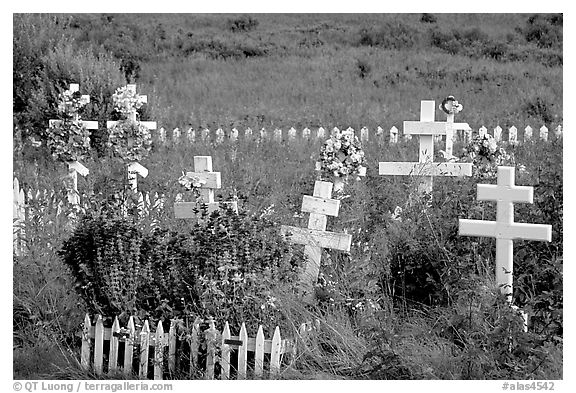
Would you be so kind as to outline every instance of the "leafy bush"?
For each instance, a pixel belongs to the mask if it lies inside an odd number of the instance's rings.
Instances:
[[[70,238],[64,244],[59,254],[69,268],[76,282],[76,289],[87,305],[89,312],[102,314],[109,317],[116,315],[136,315],[141,318],[166,319],[194,315],[215,317],[219,321],[228,321],[236,326],[246,321],[247,326],[256,329],[259,324],[272,328],[280,323],[279,306],[274,295],[275,289],[290,288],[297,276],[297,267],[303,263],[303,257],[293,253],[291,246],[281,238],[272,222],[263,217],[225,212],[213,215],[194,225],[191,233],[181,233],[158,227],[148,234],[142,231],[136,223],[124,218],[107,218],[102,215],[84,217]]]
[[[420,20],[423,23],[435,23],[437,22],[437,18],[432,14],[428,13],[423,13]]]
[[[363,28],[359,31],[359,37],[357,41],[357,45],[362,46],[375,46],[390,49],[401,49],[412,48],[418,41],[419,35],[418,31],[407,25],[401,22],[385,22],[381,27]]]
[[[233,32],[245,32],[253,30],[257,27],[259,23],[258,20],[249,15],[245,15],[227,20],[228,30],[230,30]]]
[[[527,41],[535,44],[542,48],[553,48],[562,49],[563,35],[562,31],[563,25],[563,14],[538,15],[533,15],[528,18],[524,27],[518,29]]]

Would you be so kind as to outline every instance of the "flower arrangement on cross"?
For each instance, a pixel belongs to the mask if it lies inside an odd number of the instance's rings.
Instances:
[[[98,121],[85,121],[81,119],[80,111],[90,100],[89,96],[80,94],[78,84],[70,84],[69,89],[65,90],[58,95],[56,112],[58,119],[53,119],[49,120],[49,127],[46,131],[47,145],[53,158],[58,161],[65,162],[68,166],[68,173],[64,180],[65,185],[68,191],[68,201],[73,205],[78,206],[80,201],[77,186],[77,174],[79,173],[83,176],[87,176],[90,171],[79,162],[89,155],[90,147],[90,129],[98,129]]]
[[[117,122],[111,121],[108,122],[109,133],[108,137],[107,146],[112,149],[113,154],[127,164],[128,182],[131,190],[137,192],[137,173],[146,178],[148,173],[147,169],[138,163],[151,152],[152,140],[150,129],[156,129],[156,122],[142,122],[137,119],[138,115],[137,110],[141,108],[143,104],[147,103],[147,97],[136,93],[136,85],[127,85],[117,89],[112,96],[115,110],[126,118]]]
[[[348,182],[349,178],[353,177],[358,181],[361,177],[366,175],[365,158],[360,141],[354,134],[354,130],[350,128],[346,130],[341,131],[336,128],[332,131],[330,139],[326,140],[320,149],[320,155],[319,160],[316,164],[316,168],[319,173],[319,180],[326,180],[334,182],[334,191],[338,193],[343,191],[344,184]]]

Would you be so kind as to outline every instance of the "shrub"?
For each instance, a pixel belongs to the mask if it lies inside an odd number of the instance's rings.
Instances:
[[[437,22],[437,18],[432,14],[428,13],[423,13],[420,20],[422,24],[423,23],[435,23]]]
[[[563,28],[563,14],[551,14],[549,15],[533,15],[527,19],[525,26],[519,29],[526,41],[535,43],[537,45],[542,48],[556,48],[561,49],[563,40],[562,28]]]
[[[249,216],[243,213],[222,212],[214,214],[194,225],[190,234],[157,228],[147,235],[135,222],[125,218],[108,218],[103,215],[84,217],[72,235],[64,244],[59,254],[70,270],[76,282],[76,289],[86,304],[89,312],[102,314],[110,317],[114,315],[136,315],[141,318],[168,319],[192,316],[214,317],[219,321],[226,320],[238,327],[244,321],[249,328],[257,329],[258,324],[272,328],[280,323],[279,305],[273,293],[282,288],[290,289],[297,276],[297,267],[303,263],[302,256],[293,253],[291,245],[283,240],[272,222],[263,217]]]
[[[359,31],[359,37],[357,41],[357,45],[362,46],[376,46],[388,49],[400,49],[411,48],[418,42],[418,31],[400,22],[387,22],[378,28],[364,28]]]
[[[233,32],[245,32],[253,30],[257,27],[259,23],[257,19],[254,18],[249,15],[245,15],[231,19],[228,19],[227,22],[228,29]]]

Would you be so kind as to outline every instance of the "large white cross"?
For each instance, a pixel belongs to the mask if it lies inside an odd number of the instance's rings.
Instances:
[[[496,221],[487,221],[464,219],[459,219],[459,235],[496,237],[496,281],[500,288],[502,294],[506,296],[508,301],[512,302],[513,282],[513,239],[519,239],[551,242],[551,226],[542,224],[514,223],[514,202],[520,202],[533,203],[533,187],[525,186],[516,186],[514,181],[515,175],[515,167],[498,167],[497,185],[479,184],[477,188],[477,200],[488,200],[497,201],[497,210]]]
[[[84,177],[89,174],[89,169],[84,166],[78,161],[71,161],[67,163],[68,167],[69,175],[73,187],[68,192],[68,200],[70,204],[79,205],[80,200],[77,188],[77,175],[79,174]],[[90,130],[98,130],[98,121],[86,121],[82,120],[83,125]],[[63,120],[55,119],[49,119],[49,127],[59,126]],[[68,91],[73,92],[73,93],[79,91],[79,84],[70,84]],[[86,104],[90,102],[90,95],[82,95],[80,100]],[[74,120],[78,120],[79,115],[75,113]]]
[[[404,121],[404,134],[409,135],[419,135],[419,162],[379,162],[379,175],[401,175],[424,176],[420,181],[419,188],[419,192],[432,192],[433,176],[472,176],[472,164],[468,163],[452,163],[448,162],[438,163],[433,163],[434,151],[434,135],[447,135],[451,133],[456,129],[462,129],[466,127],[467,123],[441,122],[434,121],[435,115],[435,101],[421,101],[420,121]]]
[[[200,200],[207,205],[208,214],[219,209],[221,202],[214,202],[214,190],[221,188],[221,172],[213,172],[212,161],[212,156],[194,156],[194,172],[187,172],[187,177],[198,177],[203,183],[200,188]],[[198,207],[196,202],[176,202],[174,205],[175,218],[194,218],[198,215],[193,210]],[[222,202],[222,203],[237,213],[238,209],[236,201]]]
[[[331,199],[333,184],[329,182],[317,181],[315,183],[313,196],[304,195],[301,211],[310,213],[308,228],[303,228],[281,225],[281,234],[285,236],[289,234],[291,235],[289,239],[292,243],[305,245],[304,254],[309,259],[301,276],[301,281],[305,294],[305,299],[310,301],[313,297],[313,287],[318,278],[321,260],[321,256],[322,248],[329,248],[349,252],[351,246],[352,236],[348,234],[326,231],[327,220],[327,216],[332,216],[337,217],[340,205],[340,200]]]
[[[127,164],[128,178],[128,182],[131,188],[135,193],[137,190],[137,174],[145,178],[148,174],[148,170],[143,166],[137,162],[133,162]],[[127,117],[127,118],[144,126],[150,130],[155,130],[157,127],[157,123],[153,121],[145,121],[137,122],[137,112],[134,108]],[[127,90],[136,93],[136,84],[127,84]],[[109,129],[113,127],[118,121],[107,121],[107,128]],[[144,103],[147,103],[147,95],[140,95],[140,97]]]

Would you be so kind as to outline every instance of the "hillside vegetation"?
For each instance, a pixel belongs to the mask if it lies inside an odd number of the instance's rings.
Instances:
[[[495,203],[476,200],[477,183],[495,183],[493,176],[435,179],[432,201],[417,196],[415,182],[409,178],[378,176],[378,161],[417,160],[418,139],[393,145],[371,141],[364,146],[368,176],[346,185],[339,216],[328,220],[328,230],[353,234],[351,254],[324,250],[316,304],[306,306],[293,292],[296,267],[302,264],[302,248],[283,241],[278,234],[280,224],[306,227],[309,215],[300,213],[303,195],[312,195],[320,145],[319,141],[201,142],[177,145],[154,142],[151,154],[140,162],[149,170],[149,177],[138,179],[138,190],[166,195],[165,208],[143,219],[122,213],[119,199],[133,201],[125,191],[125,165],[113,157],[106,145],[105,120],[117,120],[111,97],[116,88],[132,82],[149,100],[139,114],[165,128],[305,128],[390,127],[419,117],[420,101],[454,95],[465,107],[456,119],[477,127],[546,126],[552,129],[563,122],[562,15],[484,14],[216,15],[132,14],[14,15],[13,109],[14,113],[14,173],[25,189],[54,191],[56,195],[35,198],[28,208],[26,256],[14,256],[14,378],[94,378],[78,369],[80,325],[86,312],[137,316],[155,321],[194,316],[216,316],[217,323],[246,321],[251,330],[260,323],[269,331],[277,324],[290,333],[302,322],[320,321],[300,359],[281,373],[281,379],[561,379],[563,342],[563,147],[561,139],[503,147],[512,157],[507,165],[516,166],[516,184],[534,186],[534,204],[517,204],[515,221],[553,225],[552,243],[514,241],[514,302],[532,315],[530,332],[522,332],[520,319],[500,297],[494,282],[494,239],[458,236],[458,218],[495,219]],[[65,164],[53,161],[45,143],[48,120],[55,118],[57,95],[75,81],[83,94],[92,96],[81,118],[100,121],[100,129],[91,132],[92,155],[82,162],[91,173],[77,182],[87,212],[76,221],[69,219],[70,206],[55,207],[64,196]],[[217,200],[237,199],[241,214],[217,214],[200,223],[175,219],[172,208],[183,171],[193,170],[193,155],[212,155],[214,170],[222,172],[222,189],[216,193]],[[453,150],[463,160],[467,156],[461,142]]]

